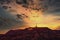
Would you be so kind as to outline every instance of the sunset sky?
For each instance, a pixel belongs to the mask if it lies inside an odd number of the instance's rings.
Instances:
[[[53,30],[60,30],[60,0],[0,0],[0,34],[3,33],[5,33],[10,30],[17,29],[22,29],[30,27],[36,27],[34,26],[41,27],[47,27]]]

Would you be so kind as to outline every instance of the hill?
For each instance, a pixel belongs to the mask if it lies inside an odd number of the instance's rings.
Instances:
[[[21,29],[15,30],[11,30],[9,31],[5,34],[0,36],[0,40],[60,40],[60,30],[52,30],[48,28],[39,28],[35,27],[37,28],[27,28],[23,30]]]

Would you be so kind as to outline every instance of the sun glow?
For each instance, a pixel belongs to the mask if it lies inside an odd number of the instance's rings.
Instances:
[[[42,14],[44,14],[41,10],[37,11],[39,10],[33,10],[29,8],[25,8],[20,5],[16,4],[13,6],[16,13],[17,14],[24,14],[29,17],[26,18],[25,16],[23,19],[25,21],[25,25],[22,25],[24,26],[19,28],[33,27],[37,27],[35,26],[40,27],[47,27],[51,29],[56,29],[59,25],[60,27],[60,21],[56,21],[54,20],[55,16],[51,15],[46,16]],[[15,13],[14,14],[15,16]]]
[[[30,17],[27,18],[23,20],[26,20],[24,21],[28,23],[26,24],[30,26],[28,27],[37,27],[35,26],[40,27],[47,27],[51,29],[56,29],[59,24],[60,23],[54,22],[53,18],[54,20],[54,16],[51,16],[51,15],[47,17],[43,15],[43,12],[39,11],[32,10],[28,16]]]

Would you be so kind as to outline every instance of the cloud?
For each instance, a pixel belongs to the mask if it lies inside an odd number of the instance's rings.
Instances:
[[[59,0],[0,0],[0,6],[3,8],[0,8],[0,16],[1,16],[1,18],[3,17],[5,20],[7,20],[6,22],[3,19],[0,19],[0,24],[2,23],[2,24],[4,24],[4,26],[1,26],[1,28],[0,29],[9,29],[14,27],[11,26],[16,25],[18,23],[19,26],[21,24],[21,25],[25,23],[23,22],[23,18],[22,21],[19,21],[19,19],[16,19],[17,17],[16,15],[12,15],[13,13],[11,14],[11,11],[13,11],[13,12],[17,12],[16,14],[18,13],[18,14],[20,14],[20,12],[25,13],[23,11],[27,11],[24,8],[26,8],[26,9],[38,10],[38,11],[41,10],[42,12],[44,12],[44,15],[50,15],[51,14],[51,15],[55,15],[50,18],[58,16],[60,17],[60,1]],[[21,7],[21,10],[19,9],[20,8],[20,6],[23,6]],[[58,21],[58,19],[53,19]],[[7,19],[9,19],[9,21]],[[7,11],[7,10],[9,10]],[[19,5],[20,5],[20,6]],[[24,10],[23,9],[24,9]],[[22,10],[23,10],[23,11]],[[29,12],[28,12],[29,13]],[[43,15],[43,14],[42,14]],[[47,16],[48,17],[48,16]],[[21,19],[21,18],[20,18]],[[7,22],[8,21],[8,22]]]
[[[46,0],[47,1],[47,10],[46,9],[44,10],[45,16],[47,13],[48,15],[51,14],[51,15],[60,16],[60,0],[48,0],[48,1]],[[44,4],[44,5],[46,5]],[[45,8],[45,7],[44,7]]]
[[[60,13],[57,12],[60,12],[60,0],[36,0],[36,1],[35,0],[16,0],[16,3],[24,6],[23,7],[26,7],[29,8],[30,7],[31,9],[33,9],[33,10],[42,10],[43,12],[48,12],[54,14],[54,15],[56,14],[59,15]],[[56,13],[55,13],[56,12]],[[54,14],[55,13],[55,14]]]
[[[14,2],[13,3],[15,2],[17,4],[22,5],[22,7],[34,9],[32,10],[42,10],[43,12],[47,11],[52,12],[59,12],[60,10],[60,1],[58,0],[0,0],[1,3],[4,3],[4,1],[7,5],[7,2],[10,3]]]
[[[23,21],[23,19],[21,19],[22,21],[18,21],[20,20],[15,18],[17,17],[11,14],[11,13],[0,7],[0,30],[4,30],[8,29],[17,28],[21,26],[21,24],[22,26],[24,22]],[[20,26],[15,27],[13,26],[18,25]]]

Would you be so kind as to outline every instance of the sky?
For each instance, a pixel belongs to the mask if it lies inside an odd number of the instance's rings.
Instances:
[[[13,30],[18,29],[22,28],[20,29],[22,29],[30,27],[35,27],[37,24],[37,27],[47,27],[54,30],[60,30],[60,0],[0,0],[0,35],[2,33],[6,33],[7,31],[15,29]]]

